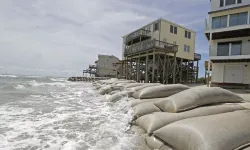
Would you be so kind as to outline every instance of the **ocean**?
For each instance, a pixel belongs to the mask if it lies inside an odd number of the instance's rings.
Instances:
[[[131,128],[128,123],[132,117],[132,109],[124,99],[114,103],[109,102],[104,95],[99,95],[91,83],[77,82],[70,82],[65,78],[29,76],[0,75],[0,150],[142,150],[147,149],[143,141],[140,128]]]

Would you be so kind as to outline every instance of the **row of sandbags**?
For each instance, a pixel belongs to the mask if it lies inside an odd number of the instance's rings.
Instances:
[[[189,89],[189,87],[181,84],[165,85],[163,85],[159,83],[134,83],[134,81],[128,80],[118,80],[111,83],[103,85],[102,86],[99,90],[99,93],[103,95],[107,94],[112,96],[108,96],[109,101],[116,101],[120,99],[126,95],[129,97],[132,97],[136,99],[147,99],[158,98],[167,97],[169,96],[177,93],[184,90]]]
[[[196,128],[190,128],[190,132],[185,135],[179,129],[173,130],[166,127],[175,123],[194,118],[201,118],[200,121],[204,117],[205,121],[207,116],[211,116],[211,118],[220,114],[223,115],[231,112],[232,114],[237,112],[241,113],[245,112],[248,113],[247,109],[250,108],[248,103],[240,103],[245,101],[240,97],[233,93],[227,90],[220,88],[210,88],[205,87],[197,89],[190,89],[184,90],[179,93],[166,98],[162,98],[134,100],[130,100],[133,107],[134,113],[134,123],[139,126],[146,131],[149,135],[153,135],[145,138],[147,143],[151,149],[168,149],[189,150],[202,149],[206,150],[211,149],[227,149],[227,147],[213,147],[213,142],[220,142],[218,138],[210,137],[209,133],[207,138],[212,139],[211,141],[207,140],[202,137],[200,138],[198,143],[192,142],[198,140],[191,136],[198,136],[195,138],[199,138],[199,134],[202,134],[196,132]],[[245,124],[238,124],[247,131],[246,127],[245,127],[248,122],[246,120]],[[242,147],[247,146],[242,142],[236,143]],[[186,127],[184,122],[181,127],[183,127],[183,132],[185,132]],[[182,137],[183,142],[179,141],[179,137]],[[204,128],[201,126],[200,128],[202,133]],[[210,120],[203,125],[208,125]],[[224,134],[219,137],[224,139]],[[197,144],[205,144],[201,146],[197,146]],[[219,129],[214,126],[213,130]],[[212,123],[216,122],[216,117],[213,121]],[[166,129],[169,129],[168,132],[165,132]],[[250,142],[250,138],[249,140],[244,140]],[[229,143],[232,141],[225,141]],[[210,146],[212,147],[208,147],[207,144]],[[194,132],[194,135],[191,133]],[[188,139],[185,137],[189,137]]]
[[[180,84],[170,85],[135,83],[130,83],[125,81],[122,81],[105,84],[112,87],[117,86],[122,86],[123,88],[119,90],[114,90],[109,93],[113,94],[108,98],[119,99],[124,96],[130,97],[129,102],[133,108],[134,115],[134,119],[133,123],[145,130],[148,135],[145,139],[148,146],[152,149],[170,150],[175,149],[180,150],[205,149],[203,150],[212,149],[231,149],[231,146],[226,147],[225,145],[221,146],[218,144],[214,146],[213,143],[220,142],[218,138],[225,139],[227,144],[231,142],[228,138],[223,135],[219,136],[219,138],[210,137],[210,131],[204,132],[205,128],[201,125],[198,129],[202,129],[197,133],[195,126],[186,131],[186,121],[180,126],[171,127],[176,123],[191,119],[200,118],[208,121],[202,125],[214,124],[215,124],[212,129],[216,135],[216,130],[221,129],[216,127],[216,119],[207,120],[206,118],[210,117],[238,112],[249,112],[245,109],[249,108],[248,104],[242,103],[243,99],[230,91],[219,88],[209,88],[189,89],[189,87]],[[235,150],[244,147],[249,146],[243,142],[237,143],[237,139],[235,142]],[[243,138],[235,134],[232,139]],[[234,126],[234,124],[229,124],[234,121],[231,119],[226,123]],[[246,129],[244,125],[240,123],[239,126],[241,125],[245,132]],[[205,137],[200,137],[199,135],[203,135]],[[188,139],[184,137],[190,137]],[[187,134],[182,134],[184,132]]]

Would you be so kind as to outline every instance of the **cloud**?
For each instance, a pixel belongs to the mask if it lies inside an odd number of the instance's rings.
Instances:
[[[197,34],[199,40],[204,35],[202,30],[204,26],[203,20],[207,17],[209,2],[198,0],[104,0],[71,0],[24,0],[20,1],[14,0],[0,0],[0,57],[1,73],[5,72],[22,74],[26,74],[28,69],[29,74],[34,74],[51,75],[56,74],[62,76],[66,75],[64,70],[69,70],[66,76],[77,74],[81,74],[81,70],[85,68],[96,60],[98,54],[111,54],[121,58],[121,47],[122,41],[121,37],[127,33],[145,24],[158,18],[163,17],[169,20],[186,26],[203,34]],[[206,52],[205,37],[201,41],[197,41],[199,48],[198,52]]]

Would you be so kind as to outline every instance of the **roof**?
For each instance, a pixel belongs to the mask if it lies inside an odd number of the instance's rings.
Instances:
[[[196,33],[196,31],[194,31],[183,26],[176,23],[170,21],[163,18],[158,18],[160,19],[157,19],[139,28],[138,29],[131,32],[121,37],[123,38],[128,35],[143,28],[147,26],[152,24],[153,23],[157,21],[161,21],[159,20],[167,22],[174,25],[188,30],[194,33]]]

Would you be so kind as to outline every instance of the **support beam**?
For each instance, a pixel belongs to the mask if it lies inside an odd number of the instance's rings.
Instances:
[[[157,80],[156,80],[158,84],[159,80],[159,69],[160,65],[159,67],[160,59],[160,55],[158,51],[157,57],[157,61],[158,59],[157,64]]]
[[[153,52],[153,58],[152,71],[152,83],[154,83],[155,76],[154,78],[155,74],[155,49]]]
[[[181,58],[180,63],[179,67],[180,65],[180,75],[179,73],[180,77],[180,81],[178,82],[182,83],[183,82],[182,79],[182,70],[183,58]]]
[[[170,65],[169,67],[170,64],[169,55],[167,55],[167,66],[166,79],[166,84],[168,84],[169,77]]]
[[[197,66],[196,73],[196,83],[198,83],[198,79],[199,69],[199,60],[197,60],[197,63],[196,68]]]
[[[137,76],[137,82],[140,82],[140,53],[139,56],[137,60],[137,74],[136,72]]]
[[[127,81],[128,77],[128,59],[129,58],[125,57],[125,78]]]
[[[173,73],[173,84],[175,84],[176,72],[176,53],[174,53],[174,60]]]
[[[146,55],[145,69],[145,83],[146,83],[150,82],[148,80],[148,51]]]
[[[165,84],[164,79],[165,81],[166,68],[166,53],[165,51],[164,58],[164,62],[163,69],[163,73],[162,80],[163,84]]]
[[[132,61],[132,55],[130,58],[130,68],[129,75],[130,73],[129,77],[130,81],[132,78],[132,64],[133,66]]]
[[[188,82],[188,77],[189,71],[188,62],[186,62],[186,68],[187,72],[186,77],[186,85]]]
[[[208,72],[207,83],[207,87],[210,87],[209,83],[210,77],[210,59],[208,62]]]

